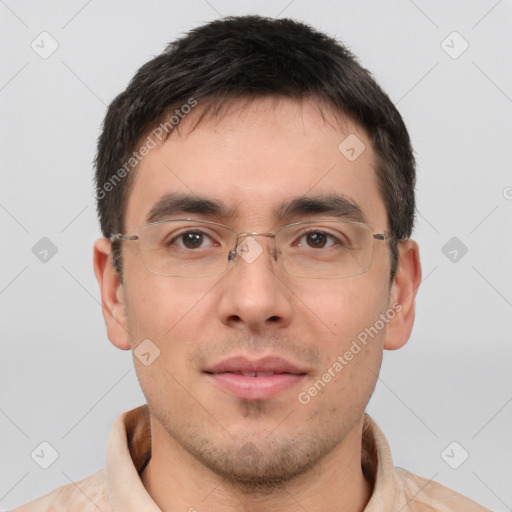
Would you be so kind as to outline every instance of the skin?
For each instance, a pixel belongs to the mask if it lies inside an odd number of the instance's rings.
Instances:
[[[117,348],[130,350],[149,337],[162,353],[149,367],[133,359],[150,410],[153,456],[140,478],[153,499],[163,510],[235,511],[362,511],[373,492],[361,470],[361,437],[364,411],[376,384],[384,349],[398,349],[408,341],[413,326],[415,298],[421,278],[418,244],[411,240],[400,243],[400,262],[396,278],[389,288],[390,261],[387,243],[376,242],[371,270],[357,277],[324,280],[295,278],[281,271],[270,254],[271,239],[257,237],[265,252],[250,264],[240,258],[225,275],[203,278],[165,277],[148,272],[143,265],[135,242],[123,242],[123,284],[112,268],[110,241],[100,238],[94,246],[94,265],[101,292],[108,337]],[[125,221],[126,233],[139,233],[149,210],[164,193],[176,191],[212,197],[239,211],[230,219],[194,216],[227,224],[239,232],[270,232],[280,227],[271,215],[272,208],[293,196],[340,191],[359,205],[375,233],[387,232],[387,215],[373,169],[374,153],[364,131],[346,119],[341,122],[326,112],[324,121],[315,102],[258,99],[248,104],[232,103],[216,118],[207,118],[191,131],[192,112],[168,141],[151,151],[140,164],[128,199]],[[254,356],[276,355],[289,359],[308,371],[303,383],[271,399],[255,401],[237,399],[210,382],[202,372],[204,365],[236,353]],[[305,406],[296,399],[299,392],[306,390],[343,354],[361,331],[370,326],[396,301],[403,309],[344,368],[324,389]],[[367,149],[352,163],[341,154],[337,146],[351,132],[365,143]],[[248,465],[241,454],[248,443],[257,454],[257,461]]]

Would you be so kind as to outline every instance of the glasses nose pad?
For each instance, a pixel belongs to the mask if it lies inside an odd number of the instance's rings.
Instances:
[[[247,237],[246,241],[240,240],[237,246],[233,249],[229,251],[227,259],[230,262],[236,260],[237,256],[241,256],[247,263],[251,263],[261,255],[264,251],[263,246],[257,242],[255,236],[269,236],[265,234],[250,233],[252,235]],[[269,252],[274,260],[277,261],[281,251],[276,246],[275,242],[269,250]]]

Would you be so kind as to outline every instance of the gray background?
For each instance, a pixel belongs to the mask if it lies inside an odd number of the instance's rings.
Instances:
[[[2,327],[0,362],[0,509],[8,509],[97,471],[104,465],[104,449],[111,423],[120,413],[144,402],[129,353],[115,349],[106,337],[92,265],[92,246],[99,233],[92,190],[92,160],[106,106],[125,86],[137,69],[179,34],[218,16],[252,13],[301,19],[341,39],[360,57],[399,108],[409,128],[418,160],[418,222],[414,237],[420,245],[424,276],[417,300],[417,320],[410,342],[402,350],[386,353],[380,381],[368,409],[390,440],[395,464],[445,484],[495,510],[512,510],[512,388],[511,355],[512,280],[511,261],[512,176],[510,158],[512,103],[512,1],[313,1],[297,0],[238,2],[230,0],[156,1],[100,1],[36,2],[0,0],[0,35],[3,52],[0,66],[1,150],[0,223],[1,227],[0,304]],[[45,440],[58,451],[59,458],[45,471],[29,456]],[[44,263],[31,251],[43,236],[58,248]],[[52,40],[42,32],[47,31],[59,46],[46,60],[38,54],[51,49]],[[440,455],[452,441],[459,443],[446,457]],[[455,470],[462,458],[465,449],[470,457]],[[465,40],[470,46],[460,56]]]

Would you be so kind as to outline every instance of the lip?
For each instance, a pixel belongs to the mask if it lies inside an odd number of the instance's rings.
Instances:
[[[226,359],[202,371],[208,378],[222,389],[235,397],[250,400],[264,400],[272,398],[280,394],[301,382],[307,374],[306,370],[293,363],[282,358],[269,356],[258,359],[251,359],[245,356],[234,356]]]

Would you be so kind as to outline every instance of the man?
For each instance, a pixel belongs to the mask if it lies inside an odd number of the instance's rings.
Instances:
[[[124,414],[114,423],[108,443],[106,469],[16,510],[23,511],[261,511],[479,511],[487,509],[436,483],[394,467],[384,434],[364,411],[376,384],[384,350],[398,349],[408,341],[414,322],[415,296],[421,280],[418,245],[413,241],[415,167],[409,136],[398,111],[369,74],[340,43],[298,22],[249,16],[218,20],[192,31],[145,65],[108,108],[96,158],[96,193],[103,236],[94,246],[94,268],[100,287],[108,337],[117,348],[133,351],[134,363],[147,404]]]

